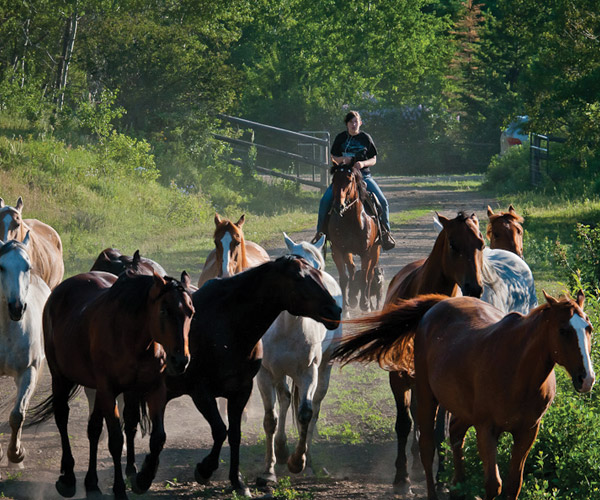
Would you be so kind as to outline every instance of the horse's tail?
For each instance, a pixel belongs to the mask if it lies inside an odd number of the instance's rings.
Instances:
[[[54,415],[54,403],[55,399],[52,394],[32,407],[30,406],[28,410],[24,427],[29,428],[47,421]],[[81,386],[75,384],[70,390],[67,398],[67,402],[70,401],[80,392]]]
[[[125,407],[123,413],[126,429],[128,425],[139,425],[142,437],[152,432],[152,425],[151,420],[148,415],[146,399],[143,394],[132,391],[129,391],[124,394]]]
[[[359,331],[343,338],[333,352],[332,359],[337,359],[345,364],[351,362],[368,362],[377,361],[381,367],[396,371],[406,371],[410,373],[414,372],[413,346],[414,336],[419,322],[429,309],[448,297],[444,295],[432,294],[420,296],[412,299],[400,299],[396,303],[386,306],[382,312],[354,320],[344,322],[359,325]]]

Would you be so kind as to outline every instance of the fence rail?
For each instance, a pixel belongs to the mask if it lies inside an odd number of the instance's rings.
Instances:
[[[248,140],[217,133],[213,135],[216,139],[232,145],[234,153],[239,156],[230,158],[231,164],[245,168],[250,168],[264,175],[268,175],[319,188],[324,191],[329,184],[329,159],[330,137],[328,132],[321,131],[309,132],[298,132],[284,129],[228,115],[218,115],[222,120],[251,131],[251,139]],[[250,161],[250,152],[253,147],[256,151],[256,161]]]

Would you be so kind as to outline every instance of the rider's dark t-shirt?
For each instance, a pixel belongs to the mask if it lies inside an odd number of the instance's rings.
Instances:
[[[377,151],[373,140],[369,134],[361,131],[356,136],[352,136],[346,131],[339,133],[336,137],[331,148],[331,154],[334,156],[341,156],[356,157],[361,160],[369,159],[377,155]],[[362,168],[363,175],[370,174],[369,167]]]

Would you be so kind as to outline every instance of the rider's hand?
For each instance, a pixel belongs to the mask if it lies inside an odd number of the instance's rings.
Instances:
[[[356,161],[354,165],[355,165],[356,168],[361,169],[364,167],[364,163],[361,161]]]

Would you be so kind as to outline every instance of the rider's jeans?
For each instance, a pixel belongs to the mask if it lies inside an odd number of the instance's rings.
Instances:
[[[387,230],[390,231],[389,222],[389,205],[382,191],[373,178],[371,174],[362,177],[367,186],[367,190],[375,194],[382,208],[382,213],[381,220]],[[317,231],[324,232],[324,228],[323,226],[326,215],[332,207],[333,197],[332,184],[326,190],[323,195],[320,202],[318,216]]]

